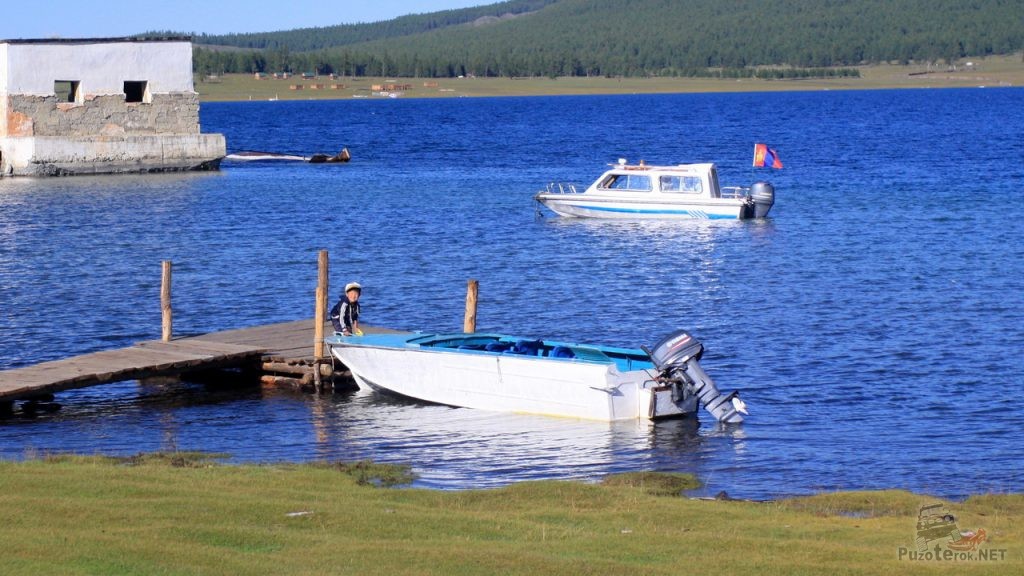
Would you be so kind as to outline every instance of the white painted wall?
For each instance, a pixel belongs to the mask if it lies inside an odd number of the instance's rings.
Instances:
[[[7,98],[4,96],[6,92],[6,80],[8,75],[7,70],[7,59],[8,45],[0,42],[0,135],[6,135],[7,131]],[[0,177],[3,176],[2,171],[0,171]],[[0,153],[2,153],[2,148],[0,148]]]
[[[8,75],[8,67],[7,63],[8,59],[7,52],[8,54],[8,44],[0,43],[0,93],[5,90],[4,86],[6,85],[6,79]]]
[[[0,93],[46,96],[54,94],[54,80],[79,80],[82,96],[122,94],[125,81],[148,81],[150,93],[190,92],[194,91],[192,71],[192,44],[186,41],[98,43],[83,41],[79,43],[30,44],[0,43]]]

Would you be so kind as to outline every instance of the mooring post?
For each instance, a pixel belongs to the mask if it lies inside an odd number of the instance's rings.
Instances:
[[[324,325],[326,321],[326,310],[328,290],[329,258],[327,250],[320,250],[318,258],[318,281],[316,291],[315,318],[315,336],[314,357],[318,361],[324,358]],[[317,365],[317,373],[320,371]]]
[[[475,280],[470,279],[467,284],[467,290],[464,321],[464,332],[469,333],[474,333],[476,329],[477,307],[479,282]]]
[[[172,315],[171,292],[171,281],[172,261],[162,261],[161,303],[162,317],[162,341],[167,342],[171,340],[172,336]]]
[[[318,257],[318,280],[315,295],[316,301],[315,305],[314,334],[314,360],[312,368],[312,374],[315,388],[318,393],[322,391],[323,385],[321,377],[321,367],[324,357],[324,326],[326,319],[326,308],[328,291],[329,259],[327,250],[320,250]]]

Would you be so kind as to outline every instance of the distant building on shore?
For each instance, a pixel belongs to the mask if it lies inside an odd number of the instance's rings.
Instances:
[[[200,134],[198,94],[194,90],[192,70],[192,44],[188,38],[124,39],[84,39],[0,40],[0,175],[28,176],[217,169],[226,149],[223,134]]]

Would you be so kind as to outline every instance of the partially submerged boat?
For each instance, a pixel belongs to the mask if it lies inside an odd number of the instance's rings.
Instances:
[[[241,162],[262,162],[281,161],[304,162],[317,164],[322,163],[345,163],[350,161],[351,157],[350,153],[346,147],[337,154],[332,156],[327,154],[319,153],[307,156],[283,153],[259,151],[242,151],[229,154],[225,156],[225,160]]]
[[[669,218],[736,219],[765,218],[774,203],[774,189],[770,183],[760,181],[748,188],[720,186],[716,167],[714,163],[682,164],[671,166],[646,165],[643,161],[635,165],[628,165],[625,159],[621,159],[585,190],[579,191],[575,185],[551,184],[534,196],[535,200],[560,216],[599,218]]]
[[[685,331],[678,331],[662,339],[650,350],[526,339],[496,334],[380,334],[357,337],[335,336],[325,339],[333,356],[347,366],[361,388],[390,392],[433,403],[495,411],[538,414],[609,421],[694,415],[701,404],[721,423],[742,423],[746,409],[737,392],[722,394],[699,364],[704,345]]]

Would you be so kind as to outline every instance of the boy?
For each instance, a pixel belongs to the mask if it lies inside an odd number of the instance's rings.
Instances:
[[[336,305],[330,310],[330,316],[335,332],[345,336],[355,335],[360,336],[364,333],[359,329],[358,317],[359,319],[360,307],[358,301],[361,294],[361,286],[356,282],[350,282],[345,286],[343,295]]]

